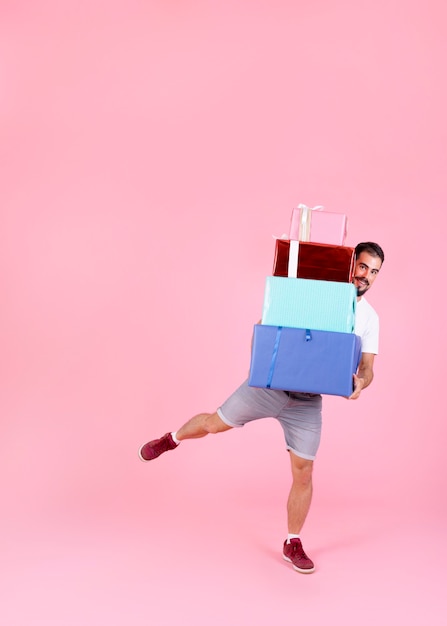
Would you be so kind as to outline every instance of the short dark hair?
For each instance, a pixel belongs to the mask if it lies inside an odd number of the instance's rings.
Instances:
[[[377,243],[371,242],[362,242],[357,245],[355,249],[355,254],[357,258],[362,252],[366,252],[369,254],[380,258],[382,263],[384,262],[384,254],[383,250]]]

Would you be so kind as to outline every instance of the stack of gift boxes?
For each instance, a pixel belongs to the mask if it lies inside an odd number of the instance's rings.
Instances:
[[[250,386],[311,393],[349,396],[353,389],[353,375],[357,369],[361,354],[361,340],[354,332],[356,305],[356,290],[352,282],[355,259],[355,249],[344,245],[346,233],[347,217],[343,214],[328,212],[319,207],[312,209],[301,205],[292,212],[289,239],[276,239],[273,275],[266,278],[262,321],[254,326],[249,382]]]

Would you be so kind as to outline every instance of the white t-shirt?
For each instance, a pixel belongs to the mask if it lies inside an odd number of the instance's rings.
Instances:
[[[362,352],[376,354],[378,354],[379,344],[379,318],[376,312],[363,296],[356,304],[355,324],[354,333],[360,336],[362,341]]]

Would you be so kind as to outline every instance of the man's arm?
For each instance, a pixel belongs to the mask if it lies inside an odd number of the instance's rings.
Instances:
[[[370,385],[374,377],[373,366],[375,354],[369,353],[362,353],[362,355],[359,367],[357,373],[353,375],[354,383],[354,391],[348,399],[357,399],[360,395],[361,391],[369,385]]]

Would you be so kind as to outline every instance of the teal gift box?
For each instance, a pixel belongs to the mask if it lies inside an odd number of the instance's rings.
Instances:
[[[267,276],[265,286],[262,319],[262,325],[281,326],[296,328],[308,328],[316,330],[350,333],[354,331],[356,305],[356,289],[353,284],[330,281]]]

